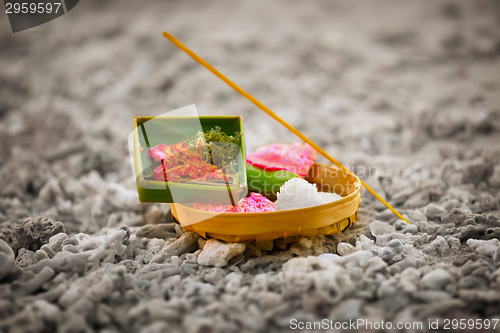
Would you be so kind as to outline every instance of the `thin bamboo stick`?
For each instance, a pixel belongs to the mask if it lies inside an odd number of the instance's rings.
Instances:
[[[276,114],[266,106],[246,91],[225,76],[215,68],[166,31],[162,33],[168,40],[190,56],[201,65],[207,69],[232,88],[251,102],[274,119],[280,123],[286,128],[312,147],[329,161],[341,169],[345,172],[348,169],[342,164],[331,156],[324,150],[311,140]],[[410,222],[367,184],[362,179],[361,181],[362,185],[374,196],[396,215],[399,218],[410,224]]]

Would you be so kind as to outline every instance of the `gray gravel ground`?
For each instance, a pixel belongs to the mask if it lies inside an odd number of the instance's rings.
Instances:
[[[6,19],[0,22],[0,198],[0,332],[273,332],[288,331],[291,318],[301,321],[365,319],[400,322],[450,318],[500,318],[500,7],[497,1],[276,1],[102,2],[84,1],[68,14],[46,25],[11,35]],[[201,114],[243,114],[249,152],[260,144],[296,139],[162,38],[161,30],[167,29],[358,173],[414,223],[408,226],[365,192],[358,223],[339,236],[284,239],[264,243],[228,244],[203,240],[167,221],[167,204],[142,205],[138,201],[125,144],[135,115],[156,115],[195,102]]]

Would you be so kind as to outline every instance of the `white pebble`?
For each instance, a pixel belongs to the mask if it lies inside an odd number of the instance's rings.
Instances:
[[[446,214],[447,213],[445,209],[433,203],[430,203],[425,209],[425,215],[430,219],[440,217]]]
[[[223,267],[227,265],[229,260],[236,255],[241,254],[246,250],[246,245],[243,243],[223,243],[214,239],[209,239],[205,244],[203,249],[198,257],[198,264],[204,266],[208,266]]]
[[[165,240],[156,238],[152,238],[148,243],[147,246],[147,250],[152,252],[157,253],[162,249],[165,244]]]
[[[361,250],[350,254],[343,257],[342,256],[342,261],[348,268],[354,266],[360,267],[364,269],[369,261],[373,256],[372,252],[370,251],[365,250]]]
[[[331,253],[322,253],[324,254],[320,254],[317,258],[321,259],[330,260],[335,260],[339,258],[339,255]]]
[[[311,248],[313,243],[312,244],[312,240],[306,237],[301,237],[299,240],[299,244],[304,248]]]
[[[337,251],[339,255],[344,256],[355,252],[356,250],[356,248],[350,244],[348,243],[342,242],[337,245]]]
[[[370,230],[373,236],[377,237],[378,236],[388,234],[395,232],[395,228],[392,226],[386,223],[379,221],[375,221],[370,224]]]
[[[443,236],[437,236],[424,250],[424,252],[428,254],[441,255],[447,254],[450,250],[450,246]]]
[[[425,287],[432,289],[442,289],[449,283],[453,281],[452,277],[446,270],[442,269],[437,269],[435,270],[430,272],[424,275],[423,279],[422,277],[422,282]]]
[[[492,257],[498,248],[500,248],[500,242],[498,239],[482,240],[471,239],[467,240],[467,242],[468,247],[469,246],[475,251],[479,254]]]
[[[368,250],[374,247],[374,241],[364,235],[360,235],[359,240],[356,241],[356,248],[362,250]]]

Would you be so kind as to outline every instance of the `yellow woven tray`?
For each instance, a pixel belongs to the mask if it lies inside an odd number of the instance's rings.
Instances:
[[[283,237],[301,235],[324,235],[340,233],[357,220],[357,214],[361,201],[361,183],[358,177],[350,171],[344,172],[339,167],[315,163],[305,178],[310,182],[318,184],[323,191],[335,192],[344,198],[323,205],[299,209],[282,211],[258,213],[225,213],[221,214],[194,209],[188,204],[171,204],[172,215],[181,225],[184,229],[193,231],[206,238],[210,237],[231,242],[236,242],[250,240],[263,241]],[[202,220],[201,222],[193,223]]]

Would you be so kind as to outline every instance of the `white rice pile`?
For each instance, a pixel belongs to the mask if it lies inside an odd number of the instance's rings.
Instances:
[[[276,199],[275,205],[278,210],[287,210],[317,206],[335,201],[341,198],[338,194],[318,191],[316,185],[312,184],[301,178],[292,178],[282,185]]]

